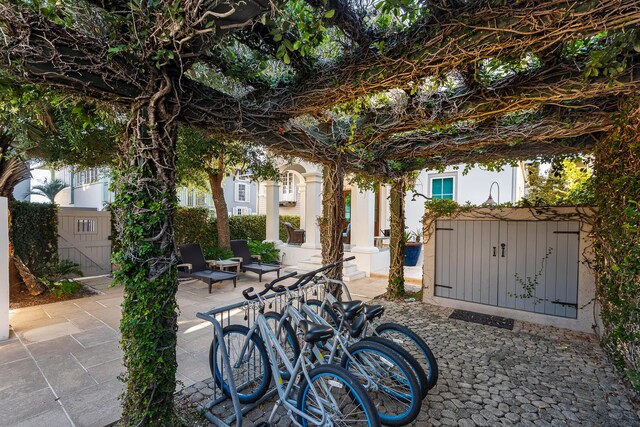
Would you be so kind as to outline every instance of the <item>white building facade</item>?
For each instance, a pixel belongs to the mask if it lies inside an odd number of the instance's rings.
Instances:
[[[281,165],[280,181],[261,182],[258,187],[258,213],[267,215],[267,240],[275,241],[282,244],[283,262],[294,270],[302,271],[317,268],[320,262],[320,237],[317,219],[322,213],[322,166],[302,161]],[[516,202],[525,195],[527,180],[527,170],[523,163],[497,172],[475,167],[464,173],[464,165],[448,168],[441,172],[422,170],[419,175],[413,190],[408,191],[405,212],[407,231],[417,231],[422,229],[421,220],[424,213],[424,198],[413,195],[418,192],[428,198],[450,199],[462,204],[468,202],[475,205],[482,205],[490,195],[496,203]],[[344,239],[346,256],[355,256],[356,260],[348,265],[344,275],[347,280],[369,275],[373,272],[387,270],[389,265],[388,240],[385,236],[385,230],[389,229],[389,185],[379,185],[374,191],[362,190],[347,179],[344,184],[345,210],[345,220]],[[289,245],[278,240],[278,215],[300,215],[300,228],[306,231],[306,242],[301,245]]]
[[[56,195],[56,203],[62,207],[92,208],[101,211],[114,200],[114,194],[110,189],[110,175],[108,169],[102,168],[88,168],[75,170],[69,167],[58,170],[53,170],[37,165],[31,169],[32,178],[14,192],[16,199],[43,203],[48,201],[45,197],[28,193],[33,187],[55,179],[60,179],[68,186]],[[242,176],[237,178],[231,177],[227,178],[222,182],[229,215],[257,214],[257,184],[246,177]],[[177,191],[180,206],[194,206],[214,209],[211,193],[203,190],[184,187],[179,187]]]

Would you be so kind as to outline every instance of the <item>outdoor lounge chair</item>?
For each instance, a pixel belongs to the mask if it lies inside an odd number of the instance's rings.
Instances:
[[[302,245],[305,241],[305,230],[301,229],[295,229],[290,222],[284,222],[284,225],[287,231],[288,238],[287,240],[287,244],[298,245]]]
[[[230,272],[210,269],[207,264],[200,245],[196,244],[185,244],[178,247],[182,264],[178,264],[179,270],[179,276],[192,278],[201,280],[208,284],[209,293],[212,293],[212,284],[226,280],[233,280],[234,288],[236,288],[237,274]]]
[[[345,244],[349,244],[350,242],[351,223],[349,222],[346,227],[342,234],[342,243]]]
[[[249,251],[248,245],[246,240],[232,240],[230,243],[232,252],[234,253],[234,257],[241,259],[241,269],[243,272],[250,271],[258,274],[260,282],[263,274],[270,272],[277,272],[277,277],[279,277],[280,267],[279,265],[269,264],[262,264],[260,261],[260,256],[256,255],[251,255]],[[257,258],[257,262],[253,261]]]

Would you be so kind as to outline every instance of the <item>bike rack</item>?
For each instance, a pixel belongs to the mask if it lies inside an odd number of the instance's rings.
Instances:
[[[239,402],[237,391],[237,386],[232,375],[225,376],[225,372],[231,372],[231,366],[227,349],[223,337],[223,327],[233,324],[243,324],[251,329],[255,322],[258,312],[255,302],[244,301],[234,304],[214,309],[204,313],[198,312],[196,316],[211,323],[213,336],[212,342],[217,342],[219,347],[218,351],[222,356],[221,376],[227,380],[230,390],[233,413],[227,416],[223,415],[224,407],[219,411],[215,410],[229,398],[217,385],[212,371],[213,389],[213,394],[207,403],[199,407],[207,419],[217,426],[222,427],[229,427],[232,422],[236,422],[236,427],[242,427],[243,416],[263,402],[276,394],[277,389],[273,385],[264,396],[256,402],[244,405]],[[299,308],[301,304],[300,297],[312,295],[320,300],[324,298],[325,289],[323,284],[316,284],[292,291]],[[269,294],[264,299],[269,301],[265,310],[281,312],[288,301],[287,294]],[[217,359],[212,359],[214,372],[217,366]],[[247,378],[248,382],[260,377]],[[242,321],[237,322],[238,316]]]

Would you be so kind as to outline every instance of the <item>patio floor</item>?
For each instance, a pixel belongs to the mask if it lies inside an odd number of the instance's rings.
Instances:
[[[448,319],[449,310],[420,303],[385,303],[388,307],[385,317],[409,326],[424,336],[431,343],[440,365],[440,382],[425,401],[417,426],[459,425],[464,426],[500,425],[549,426],[571,425],[616,426],[640,426],[640,410],[631,393],[607,361],[593,336],[519,322],[512,331]],[[18,309],[11,312],[12,338],[0,344],[0,426],[103,426],[117,420],[120,414],[118,396],[122,386],[116,376],[122,371],[118,331],[122,293],[121,288],[108,288],[109,279],[93,279],[90,285],[102,291],[101,295],[36,307]],[[204,283],[195,281],[181,282],[178,294],[180,310],[178,341],[178,378],[185,388],[184,393],[205,399],[203,391],[210,375],[207,361],[210,332],[208,325],[196,318],[195,313],[242,300],[241,290],[258,283],[251,275],[244,275],[234,291],[232,283],[216,284],[210,296]],[[356,299],[369,299],[383,293],[386,286],[384,279],[363,279],[348,284]],[[252,414],[251,420],[259,419],[261,414]],[[284,417],[278,425],[288,425]]]
[[[97,278],[84,282],[103,293],[96,296],[33,307],[12,310],[10,314],[11,338],[0,343],[0,426],[22,427],[48,425],[57,427],[76,426],[92,426],[101,427],[118,420],[120,416],[120,407],[117,398],[121,390],[121,382],[116,378],[122,371],[119,328],[122,288],[108,288],[111,282],[110,278]],[[180,309],[177,356],[178,360],[178,379],[185,388],[210,376],[207,358],[211,335],[208,324],[196,318],[196,313],[242,300],[241,291],[250,286],[259,286],[256,276],[242,275],[235,290],[231,282],[214,284],[212,295],[207,293],[207,284],[197,281],[187,281],[180,284],[177,298]],[[349,285],[359,299],[369,299],[384,292],[385,282],[380,279],[363,279]]]

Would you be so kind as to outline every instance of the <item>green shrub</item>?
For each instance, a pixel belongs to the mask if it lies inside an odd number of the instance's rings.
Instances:
[[[56,262],[49,264],[45,277],[40,277],[38,280],[42,282],[52,294],[58,298],[68,295],[76,294],[82,290],[82,285],[68,277],[72,275],[82,276],[83,274],[80,268],[80,265],[69,260],[63,260],[59,262]]]
[[[57,261],[58,239],[58,210],[56,205],[36,203],[21,201],[13,201],[10,208],[11,212],[11,230],[15,253],[37,277],[44,276],[49,266]]]
[[[249,250],[252,255],[260,255],[262,262],[266,263],[270,263],[279,262],[280,258],[279,254],[280,252],[275,246],[274,242],[264,242],[256,240],[248,240],[248,244]]]
[[[179,207],[176,211],[174,216],[175,236],[175,240],[177,245],[189,243],[195,243],[201,246],[205,254],[209,253],[217,248],[217,234],[214,221],[212,221],[210,212],[207,208],[197,207]]]
[[[63,279],[58,281],[54,281],[47,279],[40,279],[50,292],[57,298],[61,298],[67,295],[72,295],[78,293],[82,290],[82,285],[78,282],[72,279]]]
[[[208,256],[216,253],[217,247],[217,238],[216,219],[211,217],[211,211],[206,208],[196,207],[181,207],[176,210],[174,219],[175,229],[175,239],[177,244],[194,243],[200,244],[204,253]],[[261,242],[266,239],[266,215],[240,215],[229,217],[230,229],[230,236],[232,240],[255,240]],[[300,224],[300,218],[296,216],[280,216],[280,240],[286,241],[287,235],[283,222],[289,222],[297,229]]]

